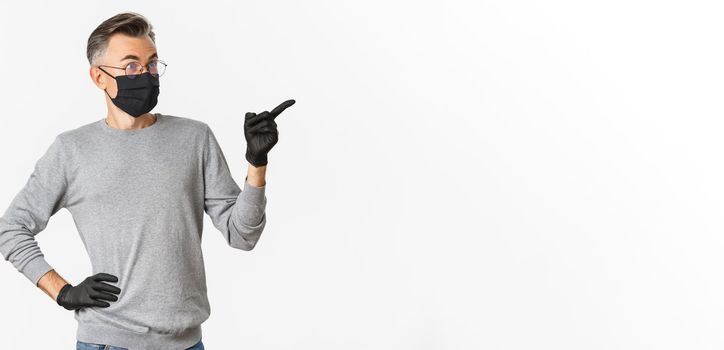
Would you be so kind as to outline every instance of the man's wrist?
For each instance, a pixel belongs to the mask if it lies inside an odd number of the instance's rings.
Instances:
[[[266,185],[265,175],[267,167],[266,165],[258,167],[250,165],[245,180],[249,185],[256,187],[262,187]]]
[[[245,183],[253,187],[265,187],[266,183],[265,179],[262,177],[249,179],[248,175],[245,179]]]
[[[46,293],[51,299],[56,300],[60,291],[68,282],[64,279],[53,269],[44,275],[38,282],[38,287]]]

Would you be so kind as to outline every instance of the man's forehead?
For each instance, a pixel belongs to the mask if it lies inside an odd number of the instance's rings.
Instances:
[[[142,37],[132,37],[120,34],[115,34],[110,38],[106,52],[108,60],[117,62],[134,60],[141,61],[146,61],[151,59],[157,57],[156,47],[152,40],[148,36]]]

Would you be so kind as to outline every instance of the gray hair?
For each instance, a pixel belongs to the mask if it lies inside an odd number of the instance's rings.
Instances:
[[[135,12],[124,12],[116,15],[102,22],[91,34],[88,40],[87,47],[87,56],[88,60],[91,65],[96,65],[107,49],[109,38],[115,33],[122,33],[134,37],[149,36],[151,40],[155,43],[155,35],[153,31],[153,27],[145,17]]]

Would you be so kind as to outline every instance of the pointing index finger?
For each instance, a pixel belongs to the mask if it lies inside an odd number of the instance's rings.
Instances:
[[[285,101],[275,108],[269,113],[269,116],[273,119],[276,117],[287,108],[291,106],[295,103],[295,99],[290,99],[286,101]]]

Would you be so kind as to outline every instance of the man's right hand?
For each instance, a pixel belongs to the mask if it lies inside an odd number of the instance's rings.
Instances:
[[[84,307],[96,306],[101,307],[109,307],[110,304],[101,300],[117,301],[118,297],[110,293],[117,294],[121,292],[120,288],[102,282],[102,281],[117,282],[118,278],[113,275],[105,273],[99,273],[89,277],[75,287],[69,283],[64,286],[58,294],[56,301],[59,305],[69,310],[75,310]]]

